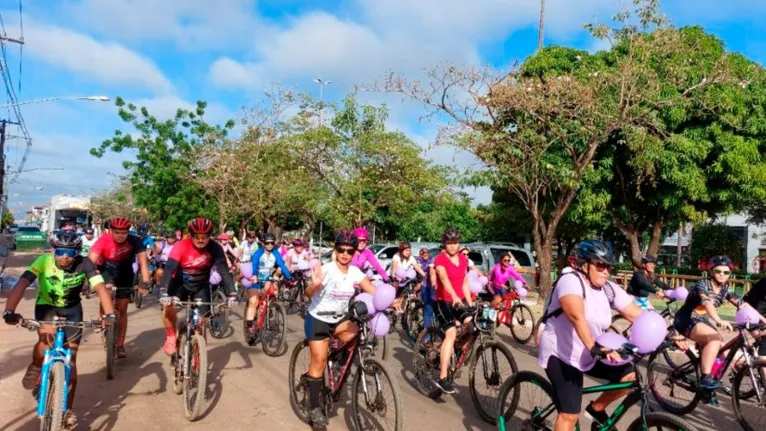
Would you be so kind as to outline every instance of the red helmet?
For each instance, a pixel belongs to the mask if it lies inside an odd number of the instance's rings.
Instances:
[[[191,234],[208,234],[212,232],[213,226],[211,220],[201,217],[197,217],[189,222],[189,230]]]
[[[110,221],[109,225],[110,229],[126,230],[131,228],[131,223],[128,218],[120,217],[115,217]]]

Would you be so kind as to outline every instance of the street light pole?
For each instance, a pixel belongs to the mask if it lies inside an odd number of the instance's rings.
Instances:
[[[82,100],[95,101],[106,102],[111,100],[108,96],[60,96],[58,97],[54,97],[24,101],[12,104],[4,105],[0,106],[0,109],[31,104],[41,103],[54,101],[67,100]]]
[[[314,78],[314,82],[318,83],[320,87],[319,94],[320,113],[320,117],[319,121],[320,125],[323,125],[323,108],[324,108],[322,99],[323,97],[323,90],[324,86],[328,85],[333,81],[325,81],[319,78]]]

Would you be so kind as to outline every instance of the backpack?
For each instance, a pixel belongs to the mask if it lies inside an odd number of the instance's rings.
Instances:
[[[561,276],[553,287],[544,306],[545,313],[541,321],[544,325],[549,319],[560,316],[564,310],[560,307],[552,312],[548,312],[553,295],[556,287],[563,277],[567,275],[567,274]],[[607,298],[611,307],[614,308],[614,302],[615,296],[614,289],[608,280],[604,287]],[[576,275],[581,286],[583,297],[583,301],[585,300],[586,296],[585,288],[581,273],[579,270],[568,274],[571,274]]]

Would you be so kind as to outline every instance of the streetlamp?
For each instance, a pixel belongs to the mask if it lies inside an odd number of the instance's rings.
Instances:
[[[30,104],[40,103],[63,100],[80,100],[95,101],[106,102],[111,100],[108,96],[60,96],[58,97],[54,97],[24,101],[12,104],[4,105],[0,106],[0,109]]]
[[[35,168],[25,169],[20,171],[18,170],[9,171],[9,172],[18,173],[22,173],[34,171],[44,171],[42,170],[59,171],[64,170],[64,168],[62,167],[37,167]]]
[[[329,85],[332,81],[327,80],[327,81],[323,80],[320,78],[316,78],[312,81],[319,84],[320,88],[319,96],[320,110],[320,125],[323,125],[323,102],[322,104],[323,90],[324,86]]]

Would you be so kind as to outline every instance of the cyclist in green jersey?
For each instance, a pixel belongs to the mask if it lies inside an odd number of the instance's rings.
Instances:
[[[80,236],[73,231],[64,231],[55,235],[50,241],[54,249],[52,254],[45,254],[37,258],[23,274],[8,296],[3,318],[8,325],[19,325],[24,318],[15,312],[27,288],[37,279],[38,288],[34,313],[34,319],[40,321],[49,321],[56,317],[64,318],[68,321],[79,322],[84,321],[80,293],[87,278],[98,293],[105,313],[104,320],[107,325],[111,324],[115,318],[110,292],[105,289],[104,280],[92,262],[78,254],[82,244]],[[44,357],[44,351],[49,348],[55,334],[55,328],[49,325],[43,325],[38,331],[39,338],[33,350],[33,358],[22,380],[22,384],[25,389],[32,390],[37,384]],[[67,347],[72,350],[72,371],[68,396],[68,410],[65,415],[65,423],[70,427],[74,427],[76,419],[71,409],[77,382],[76,354],[81,336],[81,329],[66,328]]]

